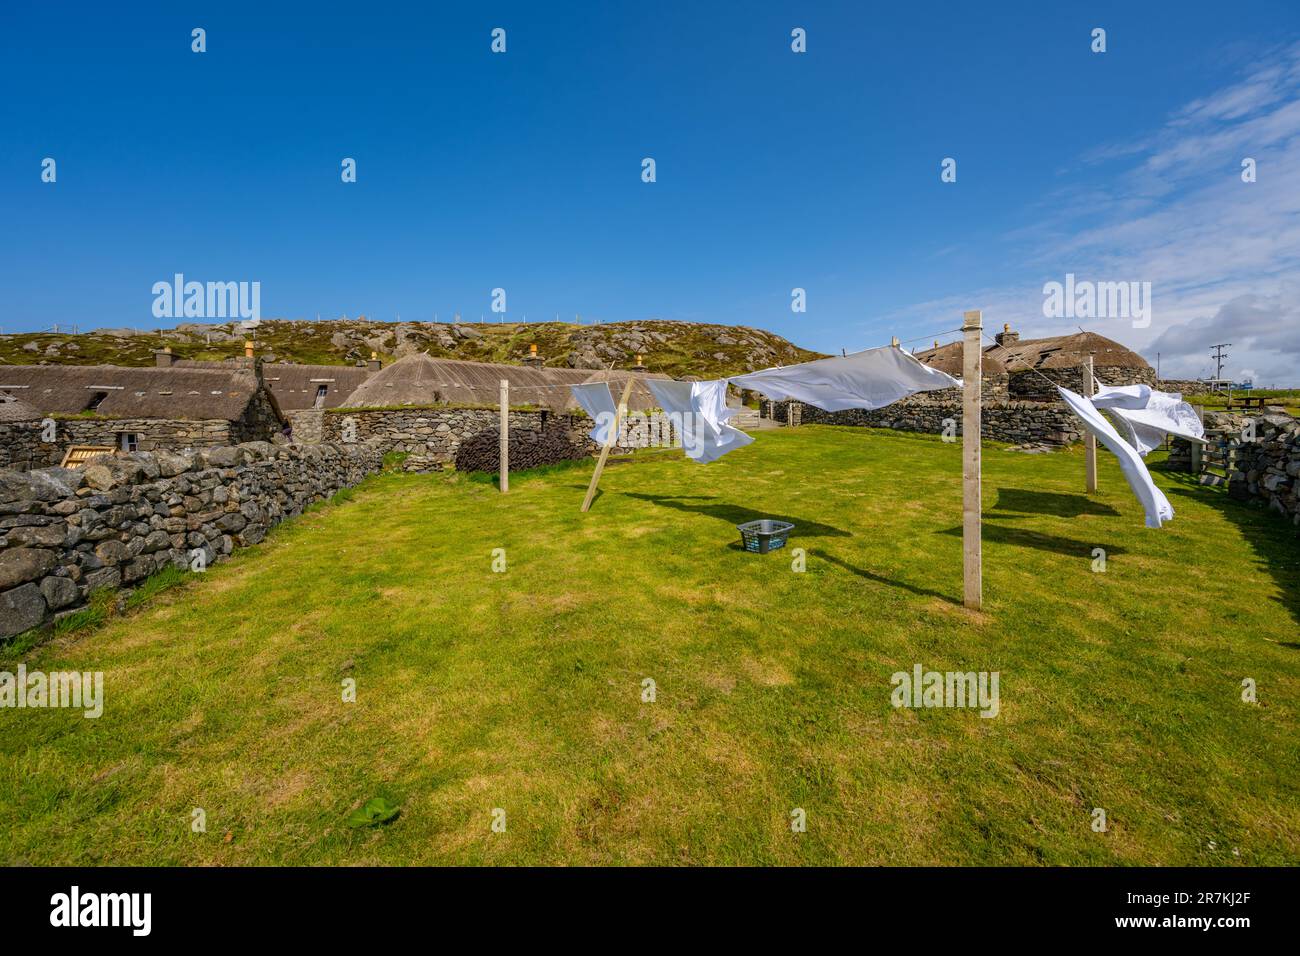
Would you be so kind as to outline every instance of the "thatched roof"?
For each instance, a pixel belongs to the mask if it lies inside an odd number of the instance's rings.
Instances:
[[[260,388],[254,371],[243,368],[132,368],[113,366],[28,365],[0,367],[0,391],[23,401],[43,414],[75,414],[87,411],[109,417],[127,417],[202,420],[237,420]]]
[[[959,341],[935,347],[922,352],[913,353],[915,358],[924,364],[958,378],[963,375],[963,343]],[[981,365],[982,376],[1005,375],[1008,369],[996,354],[986,350],[983,354]]]
[[[322,408],[340,407],[350,395],[373,374],[366,366],[303,365],[288,363],[269,363],[262,366],[265,384],[284,410],[297,410],[315,407],[318,389],[323,386],[327,389]]]
[[[1047,369],[1083,366],[1091,353],[1096,368],[1114,367],[1147,369],[1151,367],[1143,357],[1117,342],[1093,332],[1081,332],[1072,335],[1012,342],[1004,346],[991,346],[987,349],[1003,360],[1009,370],[1014,373],[1026,368]]]
[[[510,383],[510,401],[512,405],[536,405],[559,412],[578,408],[567,386],[590,381],[609,381],[621,388],[630,372],[593,372],[588,369],[558,369],[434,358],[424,354],[413,354],[402,358],[378,372],[370,374],[341,404],[346,407],[420,406],[447,403],[473,405],[495,405],[499,400],[499,383],[503,378]],[[634,386],[630,407],[648,408],[656,405],[648,389]]]
[[[36,420],[42,417],[38,411],[27,403],[17,398],[8,395],[0,394],[0,422],[14,422]]]

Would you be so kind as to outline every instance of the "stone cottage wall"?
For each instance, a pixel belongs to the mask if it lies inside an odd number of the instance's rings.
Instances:
[[[461,443],[484,432],[499,434],[499,410],[486,408],[435,407],[390,409],[333,409],[325,411],[320,433],[324,441],[341,442],[348,438],[347,422],[352,421],[355,441],[375,441],[384,451],[408,453],[407,470],[436,470],[454,461]],[[543,410],[510,410],[508,414],[508,426],[512,433],[520,431],[540,432],[549,428],[561,427],[575,444],[593,455],[601,449],[586,436],[593,423],[584,415],[560,414]],[[662,443],[664,436],[651,434],[649,428],[637,428],[645,417],[633,414],[629,420],[630,428],[622,429],[614,450],[626,451]],[[301,439],[295,425],[295,440]]]
[[[888,428],[897,430],[941,434],[946,420],[953,420],[956,436],[961,434],[962,408],[960,400],[936,400],[928,396],[945,396],[952,390],[910,396],[883,408],[871,411],[853,409],[837,412],[828,412],[805,403],[799,409],[800,424],[828,424]],[[1083,438],[1082,426],[1061,402],[1003,402],[987,403],[982,409],[981,434],[984,439],[1019,444],[1031,443],[1064,446]],[[770,403],[769,416],[781,422],[788,422],[788,403]]]
[[[1080,367],[1055,368],[1031,371],[1022,366],[1018,368],[1013,364],[1009,379],[1009,393],[1012,400],[1024,401],[1057,402],[1061,401],[1052,383],[1084,395],[1084,370]],[[1122,385],[1145,384],[1154,388],[1157,384],[1154,370],[1149,367],[1139,368],[1105,366],[1095,368],[1094,377],[1104,385]]]
[[[240,418],[230,423],[230,443],[240,443],[272,440],[283,428],[283,422],[265,389],[259,388],[253,395]]]
[[[138,437],[138,451],[182,451],[233,444],[231,423],[224,420],[125,419],[80,417],[56,418],[55,441],[47,443],[42,440],[43,425],[40,420],[0,424],[0,468],[33,468],[60,464],[69,445],[103,445],[118,448],[120,433],[135,433]]]
[[[48,464],[51,451],[49,445],[42,441],[42,427],[39,421],[0,422],[0,468],[11,468],[23,470]]]
[[[80,469],[46,468],[27,471],[0,470],[0,641],[82,607],[93,590],[133,585],[168,564],[189,569],[199,554],[208,565],[229,555],[235,548],[259,543],[270,528],[341,489],[355,485],[381,468],[382,454],[375,444],[299,446],[254,442],[235,446],[203,449],[189,455],[164,451],[98,458]]]

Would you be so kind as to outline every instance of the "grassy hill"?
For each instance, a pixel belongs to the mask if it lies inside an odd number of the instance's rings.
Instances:
[[[265,320],[254,332],[258,353],[270,359],[310,364],[352,364],[375,353],[388,360],[423,351],[434,356],[479,361],[518,363],[535,343],[547,366],[582,368],[629,367],[639,353],[651,371],[707,377],[809,360],[820,356],[771,333],[748,327],[656,320],[588,325],[565,323],[485,323],[371,322],[363,318],[320,321]],[[126,329],[103,329],[81,334],[34,333],[0,336],[0,361],[14,364],[153,365],[153,351],[168,346],[182,358],[212,360],[242,355],[246,333],[236,322],[219,325],[183,323],[176,328],[149,332]]]

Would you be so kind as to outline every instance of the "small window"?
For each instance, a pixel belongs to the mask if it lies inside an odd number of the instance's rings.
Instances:
[[[118,434],[120,450],[126,452],[134,452],[138,450],[139,441],[139,437],[137,433],[131,433],[123,432]]]
[[[94,411],[98,409],[102,403],[107,397],[109,393],[102,391],[94,393],[86,408],[87,411]]]
[[[315,407],[320,408],[324,406],[325,401],[328,389],[328,385],[319,385],[317,388],[315,400]]]

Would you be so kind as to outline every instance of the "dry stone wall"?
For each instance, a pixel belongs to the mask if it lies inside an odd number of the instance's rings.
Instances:
[[[192,569],[197,559],[207,566],[228,556],[235,548],[259,543],[272,526],[380,470],[383,452],[375,444],[297,446],[254,441],[230,447],[205,448],[189,454],[164,451],[98,458],[79,470],[50,467],[26,471],[0,470],[0,641],[60,617],[85,604],[94,590],[132,586],[168,564]]]
[[[1228,475],[1229,494],[1243,500],[1260,500],[1295,524],[1300,526],[1300,422],[1285,413],[1259,416],[1254,419],[1255,440],[1241,442],[1235,449],[1235,468]]]
[[[1079,422],[1062,403],[1001,401],[985,404],[982,410],[981,438],[1017,444],[1038,444],[1064,446],[1082,439],[1083,433]],[[962,408],[960,400],[945,400],[915,394],[878,410],[853,409],[837,412],[827,412],[812,405],[802,404],[798,410],[798,424],[828,424],[883,428],[924,433],[943,433],[946,421],[951,421],[955,436],[961,434]],[[789,419],[789,403],[769,403],[769,416],[784,423]],[[946,391],[930,395],[945,395]]]

